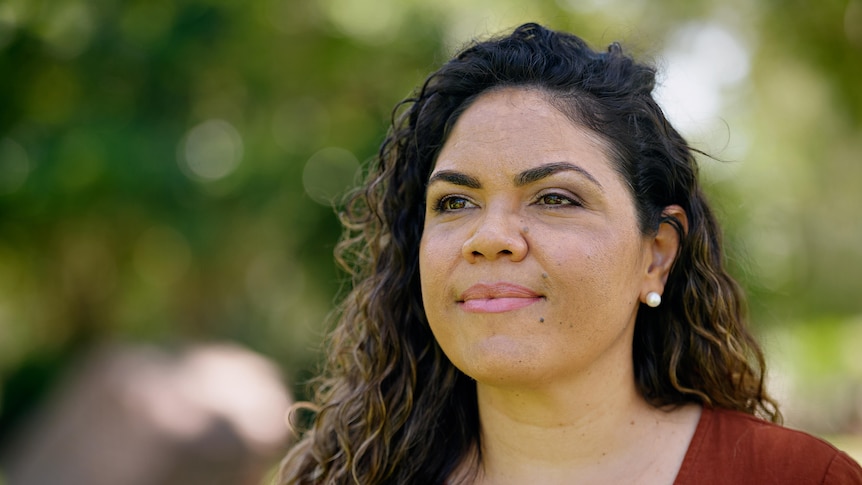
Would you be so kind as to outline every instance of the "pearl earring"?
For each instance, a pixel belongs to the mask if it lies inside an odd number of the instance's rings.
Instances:
[[[646,304],[650,307],[654,308],[659,306],[661,303],[661,295],[656,292],[649,292],[646,297]]]

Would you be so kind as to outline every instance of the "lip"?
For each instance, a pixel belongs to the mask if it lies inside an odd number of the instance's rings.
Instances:
[[[465,311],[473,313],[500,313],[520,309],[543,300],[543,296],[524,286],[506,282],[499,282],[490,284],[479,283],[472,286],[461,294],[458,302]]]

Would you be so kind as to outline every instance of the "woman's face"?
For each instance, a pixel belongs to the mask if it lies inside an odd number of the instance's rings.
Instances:
[[[646,282],[651,262],[651,242],[639,232],[633,200],[597,136],[572,122],[534,90],[509,88],[484,94],[462,114],[440,153],[428,183],[425,222],[420,251],[421,288],[425,310],[434,336],[454,365],[482,384],[542,386],[602,368],[631,368],[632,333],[639,300],[650,290]]]

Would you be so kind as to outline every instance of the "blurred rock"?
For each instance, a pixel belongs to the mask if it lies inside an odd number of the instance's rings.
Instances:
[[[258,355],[236,345],[197,345],[174,353],[152,347],[113,347],[99,350],[71,374],[49,403],[23,431],[4,455],[3,466],[9,485],[186,485],[203,484],[258,485],[284,452],[288,433],[283,419],[291,400],[275,365]]]

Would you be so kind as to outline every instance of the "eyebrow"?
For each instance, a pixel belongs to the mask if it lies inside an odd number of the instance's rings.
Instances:
[[[602,186],[596,178],[586,170],[579,166],[568,162],[556,162],[525,170],[516,176],[514,182],[516,186],[522,186],[530,184],[557,173],[565,171],[573,171],[580,174],[599,188],[603,190]]]
[[[432,175],[429,180],[427,186],[437,181],[444,181],[455,185],[464,186],[475,189],[481,189],[481,183],[476,178],[460,172],[449,170],[442,170]]]
[[[514,180],[515,186],[519,187],[530,184],[557,173],[565,171],[573,171],[580,174],[603,191],[603,187],[594,176],[580,166],[567,162],[555,162],[526,170],[517,175]],[[442,170],[435,173],[430,177],[427,186],[437,181],[444,181],[456,185],[476,189],[480,189],[482,186],[478,179],[469,175],[457,171],[449,170]]]

